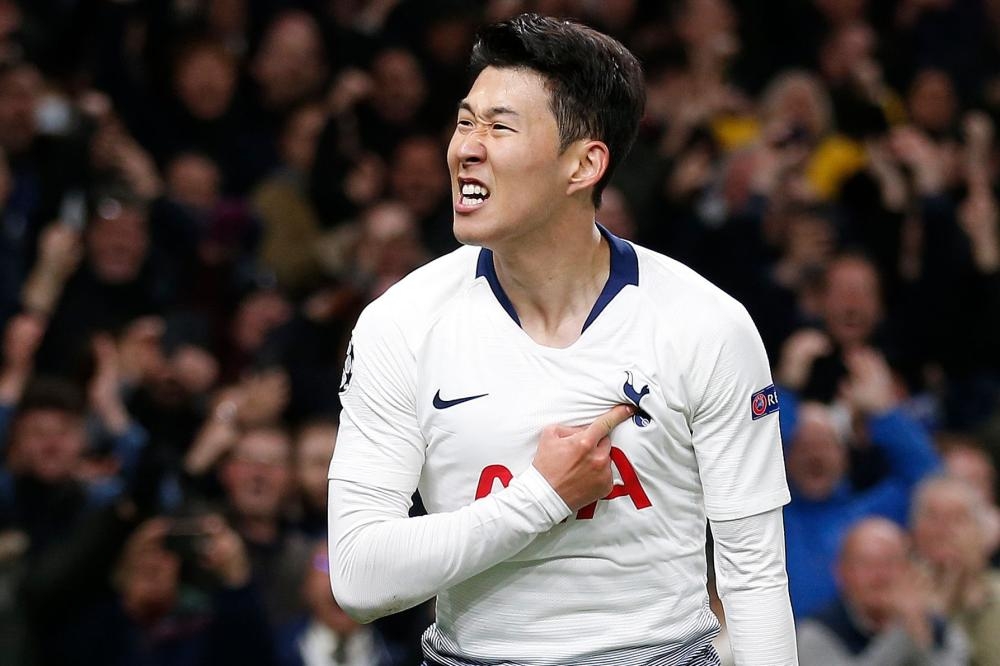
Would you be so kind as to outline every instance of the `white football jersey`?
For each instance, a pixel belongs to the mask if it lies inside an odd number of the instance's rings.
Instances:
[[[611,433],[614,491],[538,536],[513,557],[438,593],[436,623],[425,636],[425,650],[439,663],[595,664],[674,663],[708,643],[719,629],[706,595],[706,519],[729,520],[757,514],[786,504],[789,498],[784,474],[775,397],[766,356],[755,327],[741,305],[679,262],[614,237],[602,230],[612,246],[611,276],[580,336],[569,348],[539,346],[518,326],[517,315],[500,286],[490,251],[466,246],[414,272],[369,306],[356,327],[342,389],[342,425],[329,477],[406,492],[418,488],[428,513],[451,512],[501,490],[531,465],[541,431],[549,424],[585,425],[618,403],[635,404],[639,411]]]

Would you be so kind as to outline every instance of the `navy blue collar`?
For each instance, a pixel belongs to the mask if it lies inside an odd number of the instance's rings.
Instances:
[[[627,242],[613,235],[598,223],[598,228],[610,245],[610,270],[607,282],[582,327],[581,332],[587,329],[620,291],[627,285],[638,285],[639,274],[637,256],[633,247]],[[480,252],[477,265],[476,277],[485,277],[499,303],[518,326],[522,326],[513,305],[500,284],[495,268],[492,251],[484,247]]]

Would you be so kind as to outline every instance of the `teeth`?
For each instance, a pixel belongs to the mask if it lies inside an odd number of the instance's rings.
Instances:
[[[464,196],[477,196],[481,198],[485,198],[489,195],[489,191],[485,188],[479,185],[472,183],[466,183],[462,185],[461,191]]]

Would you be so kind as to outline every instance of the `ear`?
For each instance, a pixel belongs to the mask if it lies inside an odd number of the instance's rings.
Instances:
[[[610,151],[604,142],[593,140],[579,142],[567,151],[572,157],[571,167],[572,171],[568,180],[567,194],[572,195],[583,190],[594,187],[607,171],[610,159]]]

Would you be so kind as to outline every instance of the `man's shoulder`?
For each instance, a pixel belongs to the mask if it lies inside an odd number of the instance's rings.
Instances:
[[[715,327],[722,322],[736,319],[741,320],[747,316],[744,306],[738,301],[692,268],[673,258],[642,246],[633,244],[638,258],[640,274],[639,288],[643,295],[644,301],[663,311],[674,319],[692,324],[701,323]]]
[[[444,307],[457,296],[463,293],[475,280],[479,248],[463,246],[414,270],[367,306],[361,316],[361,321],[377,322],[378,326],[393,325],[412,331],[433,320]]]

